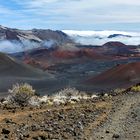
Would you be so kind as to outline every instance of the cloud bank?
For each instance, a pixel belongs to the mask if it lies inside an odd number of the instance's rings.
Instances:
[[[86,45],[102,45],[106,43],[107,42],[114,41],[118,41],[123,43],[127,45],[140,45],[140,32],[132,32],[116,31],[79,31],[67,30],[63,30],[63,32],[65,32],[67,34],[78,43],[80,43]],[[110,35],[118,35],[115,37],[109,38]]]
[[[28,40],[22,40],[21,42],[14,40],[16,41],[3,40],[1,41],[0,42],[0,52],[9,53],[14,53],[21,52],[37,48],[42,47],[48,48],[48,49],[52,47],[56,46],[57,42],[54,40],[49,40],[43,41],[39,43]]]
[[[38,43],[27,40],[22,41],[22,43],[18,41],[12,41],[12,42],[8,40],[3,40],[1,41],[0,42],[0,52],[9,53],[13,53],[26,51],[31,49],[40,47],[40,44]]]
[[[127,45],[140,45],[140,32],[131,32],[113,31],[85,31],[67,30],[63,30],[64,33],[68,34],[71,38],[75,40],[75,42],[80,43],[86,45],[102,45],[110,41],[118,41],[123,43]],[[36,48],[41,47],[50,48],[59,45],[57,41],[53,40],[48,40],[39,42],[35,42],[28,40],[22,40],[22,43],[18,41],[13,41],[4,40],[0,41],[0,52],[9,53],[13,53],[25,51]],[[69,50],[73,50],[78,49],[72,44],[65,44],[60,46],[61,49]],[[110,38],[108,37],[111,35],[115,35],[113,34],[117,35],[117,36]]]

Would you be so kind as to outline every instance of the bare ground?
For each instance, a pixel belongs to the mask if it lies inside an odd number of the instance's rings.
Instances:
[[[101,139],[106,140],[118,139],[121,140],[140,140],[140,93],[128,93],[130,94],[126,94],[119,96],[118,96],[113,99],[114,101],[112,110],[108,117],[107,121],[93,131],[93,136],[89,138],[95,140]]]
[[[108,140],[118,139],[121,140],[140,140],[140,107],[139,109],[140,103],[140,97],[139,93],[127,93],[129,94],[124,94],[112,97],[101,98],[97,100],[93,99],[94,100],[81,101],[80,103],[63,105],[59,106],[48,106],[44,105],[41,107],[31,108],[27,108],[5,109],[1,106],[0,113],[0,138],[6,140],[4,139],[11,140],[33,140],[44,140],[57,139],[61,140],[65,139],[76,140],[101,140],[99,139]]]

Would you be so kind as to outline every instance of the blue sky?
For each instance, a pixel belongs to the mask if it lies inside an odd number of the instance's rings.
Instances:
[[[46,28],[62,30],[68,29],[73,30],[113,30],[140,31],[140,0],[0,0],[0,24],[4,26],[23,29],[40,28]]]

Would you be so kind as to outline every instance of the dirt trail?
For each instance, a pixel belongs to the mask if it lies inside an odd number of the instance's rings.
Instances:
[[[3,119],[7,118],[11,119],[15,119],[15,120],[21,116],[23,117],[24,116],[28,116],[29,114],[33,114],[45,112],[49,110],[54,111],[58,111],[63,109],[64,110],[68,110],[72,108],[74,109],[83,107],[83,105],[81,104],[72,104],[74,105],[64,106],[58,106],[57,109],[54,105],[54,107],[48,106],[47,108],[43,109],[30,110],[24,111],[19,111],[15,113],[1,114],[0,117],[0,122],[4,120]],[[101,108],[105,106],[108,106],[109,104],[109,103],[102,101],[103,102],[96,103],[96,108]],[[84,105],[84,107],[87,106],[89,105]]]
[[[106,122],[102,125],[98,127],[99,128],[93,131],[93,136],[90,137],[91,140],[101,140],[99,139],[108,140],[116,139],[123,140],[140,140],[140,94],[138,93],[133,93],[131,94],[126,94],[116,97],[115,96],[114,102],[115,100],[113,109],[108,118]]]

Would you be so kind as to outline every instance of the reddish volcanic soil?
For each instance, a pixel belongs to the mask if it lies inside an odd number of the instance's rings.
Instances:
[[[126,45],[120,42],[108,42],[106,43],[102,46],[115,47],[126,47]]]
[[[138,57],[140,56],[140,53],[136,51],[138,46],[128,46],[120,42],[108,42],[102,46],[94,47],[94,45],[91,49],[88,45],[87,47],[75,46],[73,50],[73,47],[72,49],[68,48],[72,46],[67,46],[64,48],[60,46],[48,49],[43,47],[35,49],[25,52],[25,55],[23,55],[24,59],[24,62],[38,68],[45,70],[50,66],[63,63],[76,63],[80,62],[76,60],[84,61],[85,59],[98,60],[119,60]]]
[[[55,51],[52,53],[54,57],[60,58],[63,59],[71,59],[76,58],[81,56],[80,52],[78,51],[72,51],[62,50],[58,50],[56,51]]]
[[[53,55],[58,58],[67,59],[79,58],[84,57],[95,59],[103,59],[108,58],[96,52],[96,49],[85,48],[80,50],[75,51],[61,50],[54,51]]]
[[[73,50],[74,51],[58,49],[54,50],[50,50],[50,51],[46,49],[36,50],[32,51],[32,52],[27,54],[24,58],[24,62],[27,64],[29,64],[35,67],[43,69],[47,69],[48,67],[56,64],[63,63],[76,62],[80,57],[80,61],[85,59],[86,58],[90,59],[99,60],[109,59],[109,57],[103,55],[98,53],[96,50],[97,49],[83,48],[85,49]]]
[[[133,84],[139,83],[140,81],[140,62],[134,62],[136,63],[132,63],[119,65],[99,75],[89,79],[88,81],[87,79],[87,83],[90,85],[96,86],[99,87],[108,89],[115,88],[125,88],[131,86]]]

